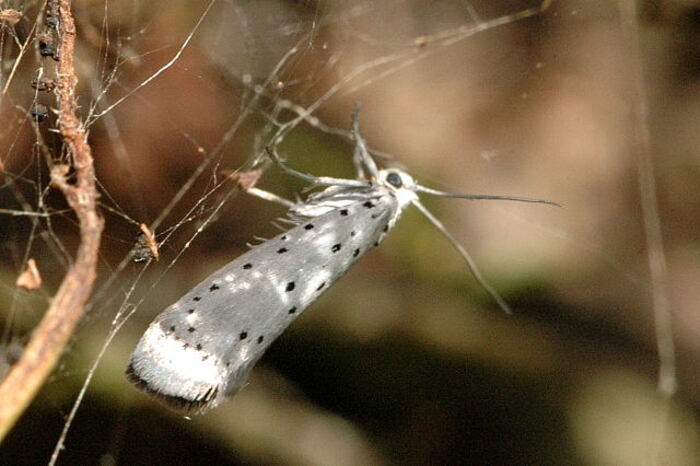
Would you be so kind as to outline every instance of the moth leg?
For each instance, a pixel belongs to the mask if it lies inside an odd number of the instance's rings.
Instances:
[[[369,185],[367,181],[344,179],[329,177],[318,177],[308,174],[300,172],[289,167],[282,162],[279,156],[274,149],[268,146],[266,150],[271,159],[285,172],[290,175],[304,180],[316,186],[337,186],[360,187],[365,187]]]
[[[244,191],[259,198],[269,201],[277,203],[282,205],[288,208],[291,208],[297,204],[273,193],[257,188],[250,188]]]
[[[356,144],[353,155],[353,162],[357,175],[357,180],[365,180],[367,179],[365,174],[360,151],[360,145]]]
[[[378,179],[378,169],[375,162],[369,153],[364,138],[361,136],[359,128],[359,119],[360,103],[356,104],[352,114],[352,126],[351,131],[356,144],[353,155],[353,161],[358,175],[358,179],[363,180],[367,179],[364,172],[363,164],[367,169],[372,179]]]

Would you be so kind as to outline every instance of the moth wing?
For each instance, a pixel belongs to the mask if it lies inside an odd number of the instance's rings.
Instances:
[[[207,278],[163,312],[152,322],[132,354],[127,372],[129,379],[139,387],[164,401],[172,408],[193,412],[203,412],[218,404],[224,397],[235,394],[245,383],[251,369],[268,347],[306,307],[348,270],[350,266],[370,248],[378,244],[397,219],[400,211],[396,198],[387,194],[358,201],[329,211],[305,222],[253,248]]]

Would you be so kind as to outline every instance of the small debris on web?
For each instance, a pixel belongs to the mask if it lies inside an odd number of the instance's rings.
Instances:
[[[52,33],[48,32],[42,32],[37,34],[36,39],[39,43],[39,48],[43,48],[50,45],[54,45],[55,42]]]
[[[262,170],[258,169],[244,172],[237,172],[228,174],[227,176],[237,183],[239,188],[246,191],[254,187],[257,183],[262,174]]]
[[[43,122],[49,117],[49,113],[48,109],[45,105],[37,103],[32,107],[30,111],[31,117],[39,123]]]
[[[33,89],[43,92],[49,92],[53,91],[56,87],[56,83],[53,79],[43,76],[43,77],[32,80],[31,85]]]
[[[37,39],[39,43],[39,52],[42,57],[51,57],[58,62],[59,56],[58,50],[55,44],[54,37],[49,33],[42,33],[37,35]]]
[[[57,28],[58,24],[59,11],[58,10],[58,4],[57,0],[49,0],[46,4],[44,15],[44,22],[46,26],[53,28]]]
[[[25,269],[19,276],[16,281],[16,286],[25,289],[29,291],[37,289],[42,285],[42,279],[37,267],[35,259],[31,258],[27,261],[27,265]]]
[[[151,259],[158,261],[159,259],[159,255],[158,246],[153,233],[143,222],[140,226],[141,231],[138,236],[136,245],[132,253],[133,261],[136,263],[141,263]]]
[[[59,56],[58,51],[54,45],[50,44],[48,44],[40,43],[40,55],[45,57],[47,56],[52,58],[57,61],[59,60]]]

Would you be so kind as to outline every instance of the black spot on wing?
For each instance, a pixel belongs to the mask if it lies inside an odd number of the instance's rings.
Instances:
[[[290,292],[294,290],[295,288],[295,282],[291,281],[293,282],[288,282],[285,289],[288,292]]]
[[[246,269],[247,270],[252,268],[254,266],[250,263],[247,263],[243,265],[243,269]]]

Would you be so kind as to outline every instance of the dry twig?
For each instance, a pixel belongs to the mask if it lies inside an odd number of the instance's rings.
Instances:
[[[93,159],[85,130],[77,116],[76,88],[77,80],[74,68],[74,59],[76,30],[71,11],[71,0],[60,0],[60,59],[58,65],[58,105],[59,109],[58,126],[64,142],[72,159],[72,167],[75,173],[75,184],[69,184],[65,176],[70,168],[64,165],[54,166],[51,171],[52,182],[62,191],[78,219],[81,239],[74,262],[65,276],[43,319],[35,330],[19,361],[15,364],[0,386],[0,441],[4,438],[31,401],[57,362],[67,342],[83,313],[84,306],[91,293],[96,276],[96,263],[103,225],[103,220],[97,211],[97,196]]]

